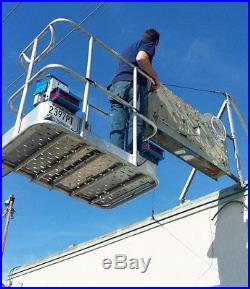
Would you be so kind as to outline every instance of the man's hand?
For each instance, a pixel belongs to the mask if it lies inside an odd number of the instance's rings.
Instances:
[[[155,84],[152,84],[151,89],[152,92],[157,92],[160,88],[160,83],[158,79],[156,79],[155,82]]]

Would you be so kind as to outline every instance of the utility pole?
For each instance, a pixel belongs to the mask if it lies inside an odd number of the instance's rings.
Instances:
[[[10,195],[9,197],[10,198],[6,200],[5,203],[6,208],[5,209],[2,216],[3,218],[7,217],[5,226],[3,238],[2,245],[2,257],[3,257],[5,245],[8,231],[9,223],[10,223],[10,219],[13,218],[15,211],[13,207],[15,199],[14,195]]]

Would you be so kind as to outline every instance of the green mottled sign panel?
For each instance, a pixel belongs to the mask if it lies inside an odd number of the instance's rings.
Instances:
[[[162,86],[157,93],[149,93],[147,100],[147,117],[153,121],[157,125],[158,131],[152,140],[163,148],[172,153],[203,173],[215,179],[221,176],[229,173],[229,164],[227,152],[223,136],[223,126],[219,120],[209,113],[203,114],[198,111],[186,103],[167,88]],[[150,133],[150,127],[147,127],[147,133]]]

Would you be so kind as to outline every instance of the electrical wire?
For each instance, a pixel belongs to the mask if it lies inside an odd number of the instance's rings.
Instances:
[[[247,210],[249,208],[241,201],[237,200],[233,200],[226,203],[217,211],[215,215],[211,218],[211,209],[210,207],[209,214],[209,223],[211,239],[211,244],[210,248],[211,252],[211,257],[210,255],[211,261],[210,266],[202,273],[196,281],[195,283],[197,284],[198,281],[207,274],[207,272],[211,269],[213,265],[214,253],[214,237],[212,231],[211,223],[215,218],[226,206],[230,204],[235,203],[243,205]]]
[[[220,94],[224,95],[227,93],[225,92],[215,90],[203,89],[192,87],[187,86],[183,86],[175,84],[162,84],[168,87],[174,87],[179,88],[192,90],[194,91],[207,92],[215,94]]]
[[[107,12],[107,11],[110,7],[111,5],[112,7],[112,3],[109,2],[105,2],[105,7],[103,7],[103,9],[98,11],[96,14],[97,17],[99,17],[103,15],[103,14]],[[92,17],[89,21],[89,22],[93,21],[93,19]]]
[[[178,84],[163,84],[169,87],[174,87],[183,89],[187,89],[195,91],[212,93],[215,94],[219,94],[225,96],[229,95],[228,94],[228,93],[220,91],[208,89],[202,89],[193,87],[177,85]],[[248,129],[247,125],[236,104],[233,98],[231,96],[232,103],[238,116],[241,123],[246,133],[247,136],[248,134]],[[50,52],[52,56],[53,51],[63,43],[77,28],[74,28],[66,34],[50,51]],[[78,23],[79,26],[84,22],[98,10],[106,3],[104,2],[100,4],[86,16],[83,20]],[[6,87],[2,90],[2,93],[4,93],[13,85],[24,76],[27,71],[26,69],[22,74],[18,77]],[[16,6],[9,12],[3,20],[3,23],[17,8],[21,3],[22,2],[18,2]],[[101,16],[104,12],[103,10],[99,16]]]
[[[54,50],[66,40],[77,28],[74,28],[66,34],[50,51],[51,53]],[[78,23],[79,26],[84,22],[91,16],[106,3],[104,2],[103,2],[99,5],[93,10],[82,20]],[[27,71],[27,68],[23,73],[12,82],[9,85],[3,89],[2,93],[4,93],[13,85],[25,75]]]
[[[237,200],[232,200],[234,201],[230,201],[224,204],[216,213],[211,220],[212,222],[218,214],[227,206],[230,204],[236,203],[237,204],[241,204],[244,208],[248,210],[248,208],[244,203],[244,202]]]
[[[161,220],[157,220],[153,215],[153,220],[160,225],[161,228],[165,231],[174,239],[181,245],[186,249],[194,256],[199,259],[203,262],[212,267],[209,267],[216,272],[217,272],[217,269],[213,267],[213,264],[212,266],[210,261],[210,263],[205,259],[201,256],[189,246],[183,241],[177,237],[174,233],[170,232],[170,230],[166,228],[166,226],[159,221]]]
[[[198,281],[206,275],[210,270],[213,266],[214,254],[215,256],[214,247],[214,236],[212,228],[211,215],[211,207],[209,210],[209,218],[208,218],[210,233],[210,243],[211,241],[210,251],[211,253],[209,257],[211,259],[210,264],[200,275],[195,281],[196,286],[194,287],[198,287],[197,286]]]
[[[248,136],[248,127],[247,123],[243,117],[232,95],[229,93],[215,90],[203,89],[192,87],[184,86],[173,84],[162,84],[168,87],[174,87],[183,89],[187,89],[195,91],[212,93],[213,94],[217,94],[222,95],[227,98],[229,98],[234,109],[244,130],[246,135]]]
[[[71,30],[57,43],[50,51],[51,52],[57,48],[59,46],[60,46],[63,41],[65,41],[65,39],[69,37],[73,32],[77,30],[77,27],[76,27]],[[79,26],[84,22],[91,16],[106,3],[104,2],[103,2],[99,5],[93,10],[81,21],[77,24]]]
[[[98,3],[94,2],[91,2],[90,5],[85,6],[83,10],[82,8],[78,16],[76,17],[75,18],[74,22],[77,23],[82,20],[83,14],[87,15],[93,11]],[[64,29],[63,33],[59,35],[58,33],[58,37],[59,41],[61,41],[60,37],[62,36],[62,37],[66,34],[68,26],[66,29]],[[61,45],[61,48],[66,47],[64,46],[68,43],[64,43],[64,45]],[[49,57],[54,54],[52,53],[53,54],[50,54],[46,57]],[[95,17],[97,14],[96,12]],[[86,4],[85,2],[84,6]]]
[[[3,18],[2,23],[2,24],[6,22],[5,21],[10,17],[8,16],[12,16],[10,15],[14,13],[14,12],[18,7],[21,3],[22,2],[18,2],[12,10]]]
[[[2,90],[2,93],[4,93],[13,85],[24,76],[27,71],[26,69],[22,74],[18,77],[6,87]]]

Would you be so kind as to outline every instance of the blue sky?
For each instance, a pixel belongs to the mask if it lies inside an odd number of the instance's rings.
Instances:
[[[137,40],[145,29],[155,27],[162,35],[153,63],[162,83],[174,84],[227,91],[233,94],[243,115],[247,120],[248,112],[248,50],[247,27],[248,3],[176,3],[106,3],[81,26],[119,52],[133,41]],[[16,218],[11,222],[3,264],[5,273],[14,266],[26,263],[64,249],[73,243],[79,243],[151,215],[152,205],[156,213],[178,205],[178,196],[191,169],[188,165],[166,152],[165,160],[158,166],[159,187],[153,192],[148,193],[122,206],[112,210],[101,210],[67,197],[61,193],[48,190],[30,182],[25,178],[14,174],[4,177],[2,187],[4,201],[10,193],[16,196]],[[2,24],[2,85],[4,89],[23,72],[18,60],[19,54],[50,21],[59,17],[68,18],[78,23],[101,3],[26,3],[20,4],[17,8]],[[66,41],[35,69],[41,67],[48,63],[62,63],[85,75],[87,43],[76,31]],[[94,46],[92,78],[103,85],[107,85],[115,72],[117,61],[99,48]],[[216,114],[223,100],[220,96],[205,93],[201,93],[175,88],[174,92],[202,112],[211,112]],[[190,189],[188,199],[193,199],[234,183],[225,176],[216,182],[203,175],[198,173]],[[24,82],[23,78],[2,95],[2,133],[13,127],[15,117],[7,108],[7,101],[11,94]],[[235,125],[238,138],[244,177],[247,179],[247,139],[238,121],[235,116]],[[106,139],[110,124],[91,112],[92,127]],[[92,89],[90,93],[90,101],[108,111],[110,105],[100,93]],[[57,74],[63,80],[69,83],[73,91],[81,97],[82,86],[63,75]],[[2,16],[6,16],[17,4],[4,2],[2,6]],[[58,41],[70,30],[66,25],[58,28]],[[26,105],[27,111],[32,107],[32,90]],[[233,161],[230,168],[235,172]],[[224,118],[226,128],[228,119]]]

